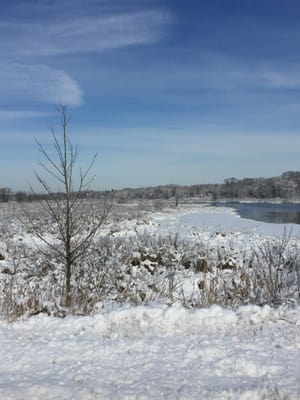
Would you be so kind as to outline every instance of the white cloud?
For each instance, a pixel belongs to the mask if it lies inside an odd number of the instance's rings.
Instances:
[[[82,93],[78,83],[66,71],[65,62],[63,68],[56,67],[62,64],[61,56],[73,54],[83,54],[134,45],[147,44],[158,41],[164,34],[166,27],[171,20],[171,15],[162,9],[136,8],[134,4],[125,7],[124,2],[114,2],[99,0],[75,0],[71,3],[64,1],[45,1],[41,0],[27,7],[22,2],[16,3],[13,18],[4,17],[0,15],[0,56],[3,61],[0,67],[0,81],[1,89],[0,99],[5,101],[6,97],[15,100],[34,100],[52,103],[62,102],[71,105],[78,105],[83,102]],[[55,61],[55,67],[50,66]]]
[[[83,101],[82,93],[77,83],[64,71],[52,68],[46,65],[9,64],[2,63],[0,67],[0,85],[7,98],[15,98],[46,102],[57,104],[62,103],[70,105],[80,105]]]
[[[131,13],[101,16],[97,16],[77,17],[39,22],[21,23],[0,23],[0,33],[7,39],[0,42],[0,53],[11,56],[49,56],[63,54],[93,52],[97,52],[108,49],[140,44],[145,44],[155,42],[160,39],[164,32],[164,28],[171,19],[171,15],[165,12],[152,10],[153,11],[143,11]]]

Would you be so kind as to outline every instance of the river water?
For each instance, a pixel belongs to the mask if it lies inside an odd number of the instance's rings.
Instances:
[[[300,204],[288,203],[253,203],[231,202],[226,203],[218,203],[217,206],[227,206],[233,208],[242,218],[246,218],[254,220],[272,223],[289,223],[300,224]]]

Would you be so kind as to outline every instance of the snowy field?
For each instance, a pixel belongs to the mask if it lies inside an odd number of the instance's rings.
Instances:
[[[276,307],[251,305],[224,308],[218,305],[201,308],[185,307],[174,299],[173,304],[155,302],[137,306],[126,304],[118,306],[114,303],[102,304],[91,316],[68,316],[62,319],[41,314],[12,323],[0,320],[0,400],[41,400],[144,399],[300,399],[300,306],[294,302],[280,305]],[[283,225],[261,223],[240,218],[231,210],[200,207],[189,207],[178,211],[149,213],[145,216],[108,224],[102,235],[110,234],[116,237],[130,237],[134,239],[136,234],[171,237],[176,241],[177,237],[196,243],[206,243],[208,247],[217,246],[234,248],[236,253],[247,253],[248,247],[258,245],[266,239],[281,238],[286,229]],[[292,244],[297,244],[300,237],[300,226],[294,226],[291,235]],[[30,243],[30,237],[23,234],[16,225],[16,237],[22,235],[22,242]],[[9,251],[3,246],[4,262],[7,268],[9,261]],[[195,281],[194,273],[189,272],[187,281]],[[191,289],[187,284],[186,293]]]

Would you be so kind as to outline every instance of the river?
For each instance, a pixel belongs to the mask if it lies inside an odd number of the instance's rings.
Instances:
[[[300,224],[300,204],[290,203],[267,203],[257,202],[253,203],[243,202],[229,202],[225,203],[217,203],[217,206],[227,206],[233,208],[242,218],[246,218],[258,221],[273,223],[289,223]]]

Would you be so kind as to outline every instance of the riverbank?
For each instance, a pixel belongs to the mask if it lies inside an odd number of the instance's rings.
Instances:
[[[220,202],[188,202],[183,204],[191,206],[194,204],[200,204],[213,207],[229,207],[233,209],[237,212],[240,217],[254,220],[259,221],[275,223],[294,224],[300,224],[300,204],[298,203],[275,202],[271,203],[267,202],[263,202],[237,201],[222,201]]]

